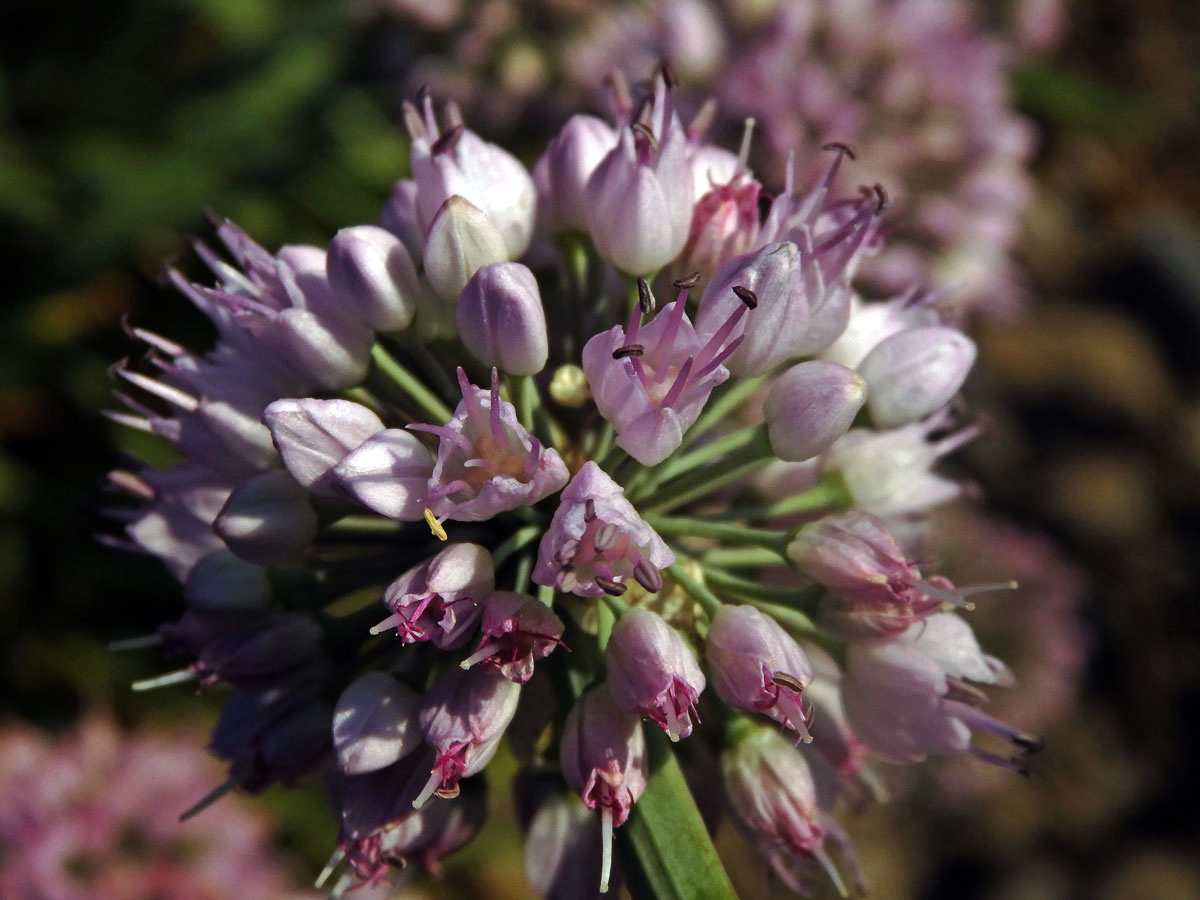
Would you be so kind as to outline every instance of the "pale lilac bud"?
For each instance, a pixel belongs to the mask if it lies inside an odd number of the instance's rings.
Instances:
[[[694,201],[698,202],[719,187],[728,186],[746,171],[745,162],[740,156],[725,148],[710,144],[703,144],[689,148],[689,163],[693,172]]]
[[[824,832],[819,821],[817,790],[811,770],[802,753],[771,727],[747,724],[722,754],[721,761],[726,793],[738,821],[768,852],[783,853],[791,857],[813,859],[823,852]]]
[[[692,651],[682,636],[656,613],[636,607],[624,614],[613,629],[606,651],[608,684],[615,703],[626,712],[649,717],[668,734],[672,741],[689,736],[692,730],[691,714],[695,712],[695,705],[706,684],[704,676]]]
[[[560,504],[539,546],[538,561],[532,576],[535,582],[584,597],[598,597],[605,593],[619,595],[625,593],[627,580],[633,579],[653,594],[662,587],[659,571],[675,562],[674,554],[625,497],[622,488],[593,461],[587,461],[562,492]]]
[[[822,358],[856,369],[866,356],[882,341],[901,331],[940,324],[937,311],[924,302],[929,296],[915,291],[886,302],[863,303],[857,296],[853,296],[850,317],[845,329],[835,342],[821,351]]]
[[[385,427],[376,414],[360,404],[338,399],[326,400],[308,398],[276,400],[263,411],[263,421],[269,429],[285,468],[298,483],[316,496],[329,499],[343,496],[335,482],[334,469],[349,453]]]
[[[723,364],[741,341],[730,334],[748,310],[741,300],[722,328],[710,337],[698,337],[685,312],[688,287],[684,287],[676,300],[662,309],[645,327],[640,324],[641,308],[634,307],[627,330],[616,326],[591,338],[583,349],[582,365],[600,413],[616,427],[618,445],[646,467],[659,463],[681,445],[685,431],[697,420],[713,388],[727,380],[730,374]]]
[[[613,700],[607,685],[602,684],[586,692],[572,708],[566,719],[560,749],[560,766],[568,786],[579,795],[588,808],[601,810],[601,844],[602,852],[600,892],[607,892],[611,862],[612,830],[625,822],[633,805],[645,790],[648,775],[645,742],[639,718],[620,709]]]
[[[450,421],[444,425],[418,424],[408,426],[412,430],[427,432],[440,438],[437,459],[423,503],[438,520],[478,521],[488,519],[500,512],[536,502],[561,489],[569,477],[565,465],[555,449],[544,448],[540,441],[520,424],[513,404],[500,400],[498,372],[492,369],[490,391],[473,386],[460,367],[458,379],[463,398]]]
[[[975,360],[976,346],[971,340],[955,329],[939,325],[903,331],[883,341],[870,352],[857,369],[869,386],[868,409],[875,424],[884,428],[901,426],[922,418],[944,406],[959,390]]]
[[[417,207],[417,185],[412,179],[401,179],[394,184],[390,197],[379,214],[378,225],[398,237],[403,243],[413,261],[421,259],[425,241],[426,229],[421,222]]]
[[[839,473],[856,507],[881,517],[905,516],[924,511],[958,497],[965,491],[962,484],[936,475],[930,470],[939,458],[954,451],[980,434],[982,428],[974,426],[951,432],[935,441],[928,440],[930,432],[944,429],[946,423],[938,415],[929,419],[896,429],[880,432],[867,429],[853,429],[835,443],[821,461],[822,470]]]
[[[459,296],[456,313],[459,336],[469,352],[485,365],[513,375],[534,375],[545,366],[548,356],[548,337],[544,310],[536,279],[528,268],[519,263],[503,262],[479,267]]]
[[[278,469],[262,473],[244,481],[232,492],[213,525],[214,530],[232,551],[244,560],[261,565],[284,565],[296,563],[316,536],[319,526],[317,515],[305,490],[286,472]]]
[[[803,650],[772,618],[747,605],[737,606],[724,605],[710,623],[705,654],[710,667],[715,689],[723,701],[737,708],[766,715],[797,733],[800,739],[810,741],[808,727],[812,721],[812,709],[802,695],[812,679],[811,665]]]
[[[763,407],[770,445],[777,456],[785,461],[798,462],[813,458],[827,449],[847,431],[866,400],[866,383],[857,373],[839,364],[821,360],[810,360],[789,368],[773,384]]]
[[[593,116],[577,114],[571,117],[551,141],[534,167],[533,176],[538,194],[538,207],[541,226],[549,235],[569,230],[586,230],[586,189],[589,178],[601,161],[616,146],[617,136],[613,128],[604,121]]]
[[[336,234],[330,243],[326,263],[327,277],[337,302],[344,307],[354,310],[360,319],[377,332],[395,332],[408,328],[415,314],[420,289],[414,262],[401,240],[390,232],[377,226],[364,225],[343,229]]]
[[[730,355],[726,364],[733,374],[750,376],[764,374],[779,364],[797,356],[809,325],[809,304],[801,268],[801,254],[795,243],[789,241],[769,244],[761,249],[730,260],[717,271],[705,290],[697,316],[696,327],[699,334],[714,335],[745,301],[738,287],[756,299],[755,308],[732,333],[732,337],[743,337],[741,345]]]
[[[244,561],[225,548],[202,557],[192,568],[184,585],[184,598],[190,610],[203,615],[223,616],[262,612],[271,604],[270,583],[263,568]]]
[[[333,470],[336,488],[381,515],[405,521],[416,521],[422,519],[424,508],[423,500],[434,465],[432,454],[416,436],[402,429],[387,429],[369,438],[342,459]]]
[[[828,588],[833,593],[822,605],[822,621],[850,639],[895,634],[924,618],[940,611],[948,604],[967,605],[962,591],[957,591],[943,578],[923,579],[917,566],[909,561],[882,519],[860,510],[851,510],[806,524],[799,529],[787,549],[788,559],[802,572]]]
[[[428,782],[412,806],[419,809],[435,792],[444,798],[458,795],[458,781],[482,770],[497,750],[501,737],[516,712],[521,686],[498,674],[483,670],[453,670],[438,680],[424,697],[419,716],[426,742],[439,753]]]
[[[349,775],[362,774],[379,770],[391,765],[414,751],[421,745],[422,737],[417,720],[420,699],[414,691],[385,672],[373,671],[360,676],[343,691],[335,706],[332,728],[333,744],[340,770]]]
[[[315,673],[324,659],[323,632],[318,623],[306,613],[282,613],[265,616],[251,624],[217,636],[205,643],[191,667],[193,675],[200,684],[207,686],[225,682],[241,688],[254,689],[273,687],[295,676]]]
[[[417,191],[418,211],[430,230],[437,211],[446,200],[457,194],[480,209],[498,229],[508,259],[519,257],[528,248],[534,224],[536,196],[532,179],[518,160],[500,147],[484,141],[473,132],[463,127],[457,108],[448,106],[446,118],[449,127],[440,130],[434,114],[432,99],[427,97],[424,102],[423,119],[415,107],[406,104],[405,120],[412,139],[411,164]]]
[[[216,756],[230,761],[230,775],[233,782],[250,793],[259,793],[273,783],[291,784],[319,767],[328,757],[331,745],[329,724],[332,712],[330,704],[313,696],[308,691],[296,692],[275,687],[261,691],[236,690],[225,703],[208,745]],[[207,799],[190,813],[203,807]]]
[[[494,569],[490,553],[482,546],[469,543],[454,543],[397,578],[385,591],[383,602],[394,614],[370,629],[375,634],[394,628],[405,643],[428,641],[443,649],[454,649],[463,645],[469,638],[480,616],[483,598],[494,590]]]
[[[598,894],[601,863],[601,825],[594,814],[573,796],[553,796],[539,807],[529,827],[524,846],[524,865],[526,876],[541,900],[595,900]]]
[[[805,650],[813,667],[814,677],[806,692],[814,707],[814,718],[811,730],[814,740],[812,745],[828,762],[837,778],[861,777],[869,750],[853,732],[847,719],[842,698],[842,673],[836,661],[818,646],[806,643]]]
[[[453,306],[472,275],[483,265],[505,261],[509,258],[500,232],[484,212],[462,197],[455,195],[446,200],[431,222],[423,252],[423,269],[425,277],[441,301],[446,305]]]
[[[963,679],[1010,687],[1013,677],[999,661],[982,654],[968,624],[951,613],[942,613],[915,624],[894,639],[850,643],[842,694],[850,725],[868,747],[886,761],[900,763],[921,761],[928,754],[967,753],[1020,773],[1029,774],[1020,757],[1042,746],[1038,738],[1018,731],[982,712],[978,707],[987,697]],[[1013,758],[1001,757],[970,744],[974,731],[985,731],[1011,742],[1019,753]]]
[[[601,256],[631,275],[646,275],[666,265],[679,254],[687,241],[693,208],[693,174],[688,159],[687,139],[677,116],[664,77],[657,78],[650,120],[621,128],[617,144],[599,164],[586,185],[586,216],[588,229]]]
[[[373,336],[365,326],[347,319],[334,321],[325,319],[306,309],[285,309],[277,315],[276,348],[288,366],[320,387],[332,390],[342,389],[360,383],[367,373]]]
[[[535,597],[514,592],[496,591],[484,597],[480,643],[475,652],[460,664],[464,670],[478,664],[490,669],[519,684],[525,684],[533,674],[535,660],[549,655],[561,642],[564,625],[558,617]]]

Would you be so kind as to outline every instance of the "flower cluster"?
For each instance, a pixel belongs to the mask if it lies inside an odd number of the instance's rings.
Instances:
[[[271,851],[268,821],[242,802],[230,801],[213,812],[212,822],[178,822],[178,816],[211,779],[213,763],[189,736],[121,731],[110,718],[93,714],[73,733],[55,739],[10,721],[0,728],[0,791],[5,799],[0,816],[0,895],[15,900],[71,900],[84,897],[111,900],[216,900],[229,896],[230,885],[237,885],[237,897],[255,900],[316,900],[312,891],[289,890],[290,875],[281,856]]]
[[[324,771],[339,820],[338,848],[326,874],[336,896],[411,861],[432,869],[478,829],[484,809],[480,776],[508,733],[516,756],[533,773],[555,766],[559,788],[539,796],[528,857],[533,882],[558,897],[569,846],[595,855],[599,892],[615,877],[612,840],[648,787],[653,741],[705,742],[724,758],[725,796],[739,824],[792,886],[811,864],[859,878],[849,842],[831,812],[835,796],[871,783],[870,760],[911,764],[930,754],[970,754],[1019,772],[1037,740],[983,712],[983,686],[1009,686],[1008,670],[980,649],[962,612],[975,592],[923,571],[906,548],[920,514],[964,491],[930,467],[976,432],[955,400],[976,356],[972,340],[941,318],[920,289],[886,302],[862,301],[851,284],[861,262],[878,248],[886,193],[876,185],[843,197],[836,184],[852,153],[840,143],[826,146],[821,176],[804,185],[794,169],[768,206],[747,159],[687,134],[676,112],[672,77],[664,70],[637,101],[614,86],[615,119],[570,118],[528,174],[514,156],[471,133],[454,104],[406,106],[414,176],[398,182],[377,224],[344,228],[327,246],[264,250],[228,221],[215,226],[225,254],[196,243],[216,286],[170,280],[215,323],[216,345],[201,354],[134,327],[146,353],[113,369],[128,411],[113,418],[168,439],[182,458],[172,469],[113,472],[111,483],[136,501],[123,509],[126,546],[160,557],[182,583],[188,611],[155,636],[184,666],[138,687],[189,681],[231,688],[210,746],[230,764],[228,786],[252,792]],[[561,806],[568,787],[593,815]]]

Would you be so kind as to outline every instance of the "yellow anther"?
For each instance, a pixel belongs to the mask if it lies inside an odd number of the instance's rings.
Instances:
[[[448,536],[443,526],[437,519],[431,509],[427,507],[424,511],[424,517],[431,531],[436,537],[442,541],[448,541]]]

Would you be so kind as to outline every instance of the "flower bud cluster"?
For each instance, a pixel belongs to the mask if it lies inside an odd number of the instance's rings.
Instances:
[[[802,186],[794,168],[762,216],[747,136],[738,155],[702,142],[703,127],[683,128],[665,70],[638,103],[614,80],[614,122],[573,117],[528,174],[514,156],[469,132],[453,103],[438,112],[428,95],[404,110],[412,145],[412,177],[397,184],[379,222],[340,230],[326,250],[291,246],[271,255],[227,221],[216,225],[229,260],[197,243],[216,287],[172,280],[217,326],[217,344],[202,356],[134,327],[148,353],[114,368],[126,424],[164,436],[183,457],[172,469],[113,472],[109,483],[134,499],[115,544],[158,556],[183,585],[187,611],[153,638],[183,664],[140,689],[188,681],[233,688],[211,741],[236,787],[252,792],[324,773],[339,820],[338,849],[326,875],[336,896],[411,862],[431,869],[476,831],[483,813],[482,774],[508,734],[520,766],[541,776],[557,751],[555,786],[527,816],[553,867],[585,842],[602,892],[616,876],[611,841],[647,788],[653,743],[702,739],[724,747],[724,800],[789,885],[818,864],[837,882],[855,857],[829,808],[838,794],[872,785],[868,758],[912,762],[932,753],[970,753],[1019,771],[1035,740],[982,713],[979,684],[1006,686],[1006,669],[980,650],[964,618],[973,589],[922,572],[895,526],[962,491],[930,470],[937,459],[977,433],[953,402],[974,358],[974,345],[914,294],[888,303],[862,303],[851,286],[859,266],[882,242],[883,189],[835,195],[849,149],[833,144],[821,178]],[[981,733],[1008,739],[1018,755],[1007,757],[975,745]],[[762,476],[781,467],[806,487],[784,490]],[[557,896],[558,869],[531,878]],[[536,228],[559,241],[528,252]],[[676,292],[660,309],[654,290]],[[563,787],[579,796],[564,810]]]

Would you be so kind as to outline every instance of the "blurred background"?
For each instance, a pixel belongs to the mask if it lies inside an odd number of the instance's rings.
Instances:
[[[973,326],[983,352],[967,392],[991,428],[954,466],[989,498],[990,520],[962,508],[945,513],[943,560],[959,581],[1019,578],[1025,598],[994,600],[978,621],[996,654],[1012,660],[1025,685],[1004,701],[1013,721],[1035,721],[1049,739],[1033,780],[1018,783],[964,760],[936,761],[894,787],[899,799],[848,821],[878,898],[1200,898],[1200,827],[1193,798],[1200,796],[1200,610],[1195,589],[1200,557],[1200,16],[1192,0],[1026,1],[1020,18],[1008,3],[965,4],[979,23],[1010,45],[1006,68],[1012,104],[1037,130],[1029,167],[1034,185],[1013,250],[1018,300]],[[123,321],[202,345],[206,333],[198,315],[162,285],[163,262],[187,252],[186,234],[204,232],[206,209],[230,216],[265,245],[326,241],[338,227],[374,220],[392,182],[407,172],[407,141],[399,124],[400,101],[423,82],[461,98],[473,126],[531,161],[572,104],[595,98],[555,73],[590,61],[579,38],[601,13],[584,3],[341,3],[328,0],[120,0],[101,5],[6,4],[0,11],[0,681],[0,719],[58,732],[102,711],[124,726],[200,731],[216,712],[213,702],[179,689],[133,695],[127,684],[162,669],[152,653],[112,653],[107,641],[148,633],[183,610],[178,587],[154,561],[115,553],[96,543],[100,478],[130,452],[152,460],[162,450],[99,416],[110,402],[106,367],[132,350]],[[255,807],[274,819],[295,885],[321,867],[335,828],[316,790],[268,793]],[[449,884],[463,896],[525,897],[517,839],[502,818],[449,867]],[[770,889],[761,872],[734,871],[745,897]],[[605,9],[604,16],[643,14],[651,3]]]

